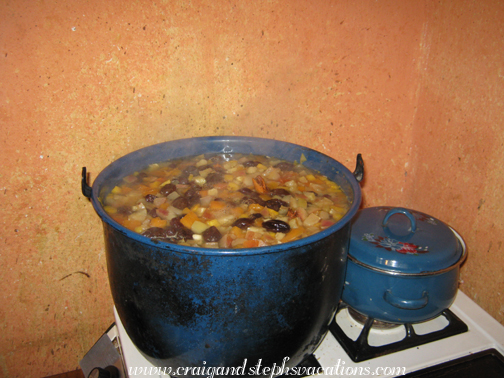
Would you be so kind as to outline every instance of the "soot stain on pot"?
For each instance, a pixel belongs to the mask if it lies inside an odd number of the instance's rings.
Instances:
[[[128,303],[124,310],[130,313],[138,324],[145,323],[140,319],[153,316],[170,319],[174,324],[189,327],[194,325],[196,317],[210,314],[216,310],[211,300],[204,298],[195,298],[194,287],[202,285],[209,264],[202,255],[198,257],[180,253],[165,253],[161,250],[152,249],[147,245],[129,240],[115,237],[110,234],[108,239],[111,244],[109,249],[111,254],[120,250],[121,256],[112,257],[115,262],[110,265],[121,271],[120,280],[125,282],[113,284],[113,287],[124,287],[118,295],[122,303]],[[175,275],[174,272],[181,272]]]
[[[172,320],[173,324],[190,327],[194,325],[196,317],[203,316],[211,314],[217,310],[212,303],[210,294],[204,297],[200,294],[195,292],[195,287],[199,287],[203,285],[208,272],[209,263],[202,258],[187,255],[183,256],[178,256],[172,253],[169,259],[159,253],[151,259],[147,259],[146,264],[146,273],[144,282],[149,292],[149,301],[151,304],[153,312],[160,314]],[[179,272],[177,275],[173,272]]]

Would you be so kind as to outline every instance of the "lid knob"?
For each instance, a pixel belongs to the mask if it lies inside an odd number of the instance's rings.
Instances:
[[[383,220],[382,224],[383,228],[386,228],[390,217],[398,213],[403,214],[408,217],[409,220],[411,225],[410,228],[410,232],[413,233],[416,231],[416,220],[415,218],[407,209],[399,207],[395,207],[397,208],[393,208],[389,211],[388,211]]]

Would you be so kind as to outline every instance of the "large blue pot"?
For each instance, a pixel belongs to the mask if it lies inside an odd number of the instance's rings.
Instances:
[[[285,367],[296,366],[315,350],[323,338],[340,300],[345,275],[351,218],[356,214],[361,200],[360,188],[353,174],[341,164],[326,155],[298,145],[267,139],[240,137],[205,137],[172,141],[151,146],[126,155],[105,168],[94,181],[90,195],[95,210],[103,221],[110,286],[117,311],[128,334],[141,353],[156,366],[171,368],[174,376],[196,375],[179,367],[245,367],[247,374],[270,376],[269,370],[250,371],[261,360],[261,367],[279,366],[286,361]],[[275,156],[291,161],[300,160],[303,153],[306,158],[305,165],[320,172],[341,186],[352,203],[350,210],[339,222],[324,231],[306,238],[280,245],[239,250],[194,248],[150,240],[123,227],[111,219],[102,208],[101,199],[126,175],[157,162],[199,154],[233,152]]]

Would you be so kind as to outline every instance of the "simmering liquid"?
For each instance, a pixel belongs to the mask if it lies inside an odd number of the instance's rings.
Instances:
[[[104,199],[104,210],[116,221],[125,227],[154,240],[190,246],[210,248],[246,248],[266,246],[289,242],[314,234],[331,226],[343,217],[350,207],[349,201],[339,186],[322,175],[298,163],[260,155],[223,154],[219,155],[201,155],[154,164],[142,171],[126,176]]]

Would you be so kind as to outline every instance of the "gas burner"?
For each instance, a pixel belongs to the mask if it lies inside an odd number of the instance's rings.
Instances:
[[[330,326],[330,331],[351,359],[355,362],[359,362],[382,356],[418,346],[469,331],[467,325],[448,309],[444,310],[439,316],[429,321],[415,324],[394,324],[382,322],[363,315],[352,309],[346,303],[341,303],[337,313]]]
[[[368,318],[367,316],[360,313],[351,307],[348,307],[348,313],[351,318],[352,318],[358,323],[363,326],[364,326]],[[373,328],[382,330],[391,329],[401,326],[401,324],[393,323],[386,322],[378,320],[375,319],[372,325]]]

